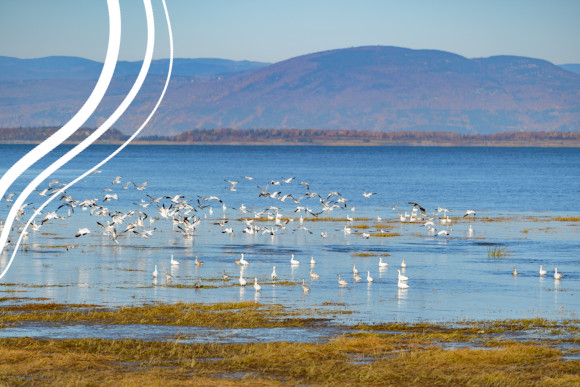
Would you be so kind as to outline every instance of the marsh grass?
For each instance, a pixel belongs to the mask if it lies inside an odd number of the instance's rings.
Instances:
[[[277,305],[264,305],[253,302],[239,302],[237,303],[211,304],[185,303],[167,304],[151,304],[111,309],[103,308],[96,305],[43,303],[5,306],[0,307],[0,324],[10,324],[18,322],[75,323],[119,325],[130,325],[134,324],[149,325],[184,326],[199,326],[239,328],[270,327],[295,327],[310,326],[326,319],[306,318],[301,318],[299,313]]]
[[[400,340],[393,335],[363,334],[338,336],[324,343],[290,343],[286,342],[231,344],[208,343],[186,344],[175,341],[103,340],[99,339],[43,340],[24,338],[0,340],[0,383],[8,385],[62,384],[67,385],[245,385],[313,384],[318,385],[513,385],[573,385],[580,383],[579,360],[562,360],[562,351],[546,346],[506,342],[500,347],[490,350],[467,348],[447,349],[428,337],[416,339]],[[353,358],[363,358],[365,362],[352,362]]]
[[[507,248],[496,244],[497,245],[494,245],[488,246],[487,255],[488,257],[499,258],[505,257],[507,254]]]
[[[84,339],[67,339],[63,340],[16,338],[0,339],[0,385],[7,385],[194,385],[277,385],[281,383],[324,385],[573,385],[580,384],[580,360],[567,360],[558,345],[565,342],[568,346],[579,344],[576,335],[580,320],[553,321],[537,318],[533,319],[489,321],[466,321],[444,324],[422,322],[411,324],[397,323],[352,326],[343,334],[318,343],[267,342],[263,343],[185,343],[181,341],[192,338],[179,336],[163,341]],[[316,310],[290,310],[278,305],[267,306],[251,302],[211,304],[164,304],[108,309],[83,305],[39,304],[2,311],[2,322],[43,321],[49,323],[81,323],[140,324],[145,329],[147,324],[244,327],[307,326],[313,328],[336,327],[332,320],[303,317],[320,313]],[[531,343],[528,333],[524,342],[518,342],[519,332],[531,333],[542,338]],[[570,332],[569,337],[555,338],[546,333],[553,332]],[[322,306],[344,306],[339,303],[326,303]],[[574,356],[576,348],[570,348],[567,353]]]

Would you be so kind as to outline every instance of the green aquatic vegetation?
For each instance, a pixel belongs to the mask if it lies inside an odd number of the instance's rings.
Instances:
[[[497,245],[488,246],[488,250],[487,255],[489,257],[498,258],[505,257],[507,253],[507,248],[496,244]]]

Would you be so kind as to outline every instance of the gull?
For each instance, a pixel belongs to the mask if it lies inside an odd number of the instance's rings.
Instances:
[[[440,236],[448,236],[449,234],[449,232],[445,230],[442,230],[440,231],[435,235]]]
[[[156,199],[147,194],[145,195],[150,198],[154,203],[159,204],[161,200],[162,199],[165,197],[161,197]]]
[[[11,193],[9,194],[4,197],[5,201],[10,202],[14,201],[13,200],[12,197],[16,195],[15,193]]]
[[[518,272],[515,266],[512,272],[512,275],[515,276],[519,275],[518,274]]]
[[[255,178],[247,176],[243,176],[243,178],[244,178],[251,181],[251,180],[255,180],[253,179]]]
[[[399,280],[398,283],[398,287],[402,289],[405,289],[409,287],[410,286],[406,283]]]
[[[400,270],[398,269],[397,268],[398,274],[397,280],[398,279],[400,281],[408,281],[409,278],[406,276],[402,275]]]
[[[291,177],[286,179],[282,178],[282,179],[284,182],[288,184],[289,183],[293,180],[295,179],[295,177]]]
[[[254,285],[253,286],[255,290],[256,292],[257,290],[257,292],[261,290],[261,286],[257,283],[257,278],[255,277]]]
[[[222,279],[224,280],[228,280],[229,278],[228,274],[225,272],[225,269],[222,275]]]
[[[158,273],[157,266],[156,264],[154,270],[152,274],[153,278],[155,278],[155,280],[158,276]]]
[[[477,213],[473,210],[466,210],[465,215],[462,217],[471,216],[475,216],[476,214]]]
[[[116,194],[106,194],[103,200],[102,201],[104,202],[114,200],[118,200],[118,195]]]
[[[276,270],[276,266],[273,266],[273,272],[272,270],[271,276],[272,280],[276,280],[277,278]]]
[[[172,254],[170,260],[171,265],[179,265],[180,263],[172,257],[174,256]]]
[[[310,289],[305,283],[305,279],[303,277],[302,281],[302,285],[303,293],[308,293]]]
[[[203,265],[204,262],[203,261],[199,261],[198,258],[198,256],[196,256],[195,259],[195,264],[196,266],[200,266]]]
[[[370,238],[370,234],[368,233],[362,233],[362,237],[365,239],[369,239]]]
[[[301,263],[299,261],[294,258],[294,253],[293,255],[292,253],[290,262],[292,266],[297,266]]]
[[[46,188],[42,191],[36,190],[36,193],[37,191],[39,195],[45,197],[48,191],[53,190],[55,189],[50,187],[48,188]]]
[[[226,182],[230,184],[231,186],[227,188],[230,191],[236,191],[235,187],[239,182],[240,181],[235,181],[223,180]]]
[[[215,196],[211,195],[213,196],[206,197],[208,198],[199,196],[198,197],[205,201],[215,200],[221,203],[223,203],[223,202],[219,197]]]
[[[170,196],[166,196],[163,198],[168,199],[170,199],[171,202],[177,204],[179,203],[179,199],[184,198],[184,197],[185,196],[177,194],[179,195]]]
[[[111,184],[120,184],[121,182],[121,178],[122,180],[123,176],[119,176],[115,177],[115,179],[113,179]]]
[[[310,265],[313,266],[317,263],[316,262],[314,258],[312,257],[314,256],[311,256]]]
[[[367,282],[369,282],[369,283],[374,281],[374,280],[370,275],[370,271],[367,271]]]
[[[309,189],[309,183],[303,181],[298,184],[303,185],[305,185],[307,192]]]
[[[357,282],[359,281],[363,278],[358,275],[358,274],[354,274],[353,277],[356,283]]]
[[[226,233],[230,235],[234,235],[234,233],[233,228],[229,227],[231,228],[224,228],[222,231],[222,233]]]
[[[407,265],[404,260],[403,258],[401,261],[401,268],[406,268],[407,266]]]
[[[437,209],[437,213],[439,213],[444,212],[442,213],[446,214],[450,211],[449,210],[444,208],[438,207]]]
[[[132,182],[136,189],[140,191],[144,190],[146,185],[148,184],[148,181],[146,181],[143,183],[139,186],[138,186],[133,182]]]
[[[295,229],[299,230],[299,229],[307,231],[309,234],[313,234],[313,232],[309,230],[309,229],[302,225],[299,226]]]
[[[52,185],[60,183],[59,182],[59,181],[55,179],[48,183],[49,188],[53,186]]]
[[[352,271],[354,275],[358,274],[359,272],[357,268],[356,270],[355,264],[352,264],[353,268]]]
[[[241,286],[246,286],[247,282],[243,277],[243,273],[241,270],[240,273],[239,282]]]
[[[373,192],[367,193],[367,192],[363,190],[363,194],[362,194],[365,198],[369,198],[377,193]]]
[[[338,282],[340,286],[344,286],[348,284],[349,283],[341,278],[341,274],[338,274],[339,280],[338,278]]]
[[[90,230],[87,228],[80,228],[75,236],[76,237],[80,237],[86,235],[90,233]]]
[[[245,254],[241,253],[241,257],[239,261],[239,264],[243,265],[241,266],[245,266],[249,265],[249,263],[246,259],[245,261],[244,255]]]
[[[267,191],[269,185],[268,183],[264,189],[263,189],[258,186],[257,187],[260,191],[259,197],[268,196],[269,196],[269,193]]]
[[[540,265],[539,274],[541,276],[543,276],[547,274],[547,270],[543,269],[542,266],[543,265]]]
[[[310,277],[313,279],[318,279],[320,277],[319,274],[314,273],[311,267],[310,270]]]
[[[394,211],[396,211],[396,209],[397,207],[400,202],[398,202],[390,208]]]
[[[559,272],[558,271],[557,266],[554,270],[554,278],[557,280],[561,279],[564,275],[563,273]]]
[[[426,210],[423,207],[418,204],[414,202],[410,202],[409,200],[408,204],[414,205],[412,206],[414,207],[421,211],[422,214],[426,214]]]
[[[350,228],[345,225],[344,228],[344,234],[346,235],[351,234],[352,231],[351,228]]]
[[[321,232],[321,237],[326,238],[327,238],[328,235],[327,232]]]
[[[385,262],[382,261],[382,257],[379,257],[379,265],[380,269],[381,267],[383,268],[388,266],[388,264],[389,263]]]
[[[270,183],[270,184],[278,186],[282,184],[278,181],[272,180]]]

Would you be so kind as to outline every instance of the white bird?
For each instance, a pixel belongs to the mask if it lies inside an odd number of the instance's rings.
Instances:
[[[468,231],[469,235],[472,235],[473,234],[473,230],[472,225],[469,225],[469,227]]]
[[[362,237],[365,239],[369,239],[370,237],[370,233],[362,233]]]
[[[339,285],[342,286],[346,285],[349,283],[341,278],[341,274],[338,274],[339,279],[338,280]]]
[[[90,230],[87,228],[80,228],[75,236],[76,237],[80,237],[86,235],[90,233]]]
[[[292,266],[296,266],[300,264],[300,262],[298,260],[294,259],[294,253],[293,255],[292,253],[290,262]]]
[[[382,257],[379,257],[379,267],[383,267],[383,268],[388,266],[388,263],[387,262],[383,262],[382,259]]]
[[[358,269],[356,269],[355,264],[352,264],[353,268],[352,270],[353,274],[354,275],[358,274],[359,270],[358,272]]]
[[[257,283],[257,279],[255,276],[254,288],[256,291],[260,291],[261,290],[261,286]]]
[[[475,216],[476,214],[477,213],[473,210],[466,210],[465,215],[462,217],[471,216]]]
[[[373,282],[374,280],[370,275],[370,271],[367,271],[367,282]]]
[[[361,277],[357,274],[355,274],[354,273],[353,278],[355,281],[356,282],[360,281],[363,278]]]
[[[364,190],[362,195],[366,198],[369,198],[377,193],[373,192],[368,193],[365,191]]]
[[[403,258],[401,261],[401,268],[406,268],[407,266],[407,265],[404,260]]]
[[[171,260],[170,258],[171,265],[179,265],[180,263],[172,257],[174,256],[172,254],[171,256]]]
[[[308,293],[310,289],[305,283],[304,277],[302,280],[302,288],[304,293]]]
[[[345,225],[344,228],[344,234],[347,235],[351,234],[352,231],[351,228],[350,228]]]
[[[515,266],[513,272],[512,270],[512,275],[515,276],[519,275],[518,274],[518,272]]]
[[[547,274],[547,270],[543,269],[542,266],[543,265],[540,265],[539,274],[541,276],[543,276]]]
[[[241,286],[246,286],[247,282],[243,277],[243,272],[240,271],[240,273],[239,282]]]
[[[319,274],[314,273],[311,267],[310,270],[310,277],[313,279],[318,279],[320,277]]]
[[[272,270],[271,276],[272,280],[276,280],[277,278],[276,270],[276,266],[273,266],[273,272]]]
[[[222,279],[224,280],[228,280],[229,279],[229,275],[225,272],[225,269],[222,275]]]
[[[437,235],[438,236],[448,236],[449,234],[449,232],[445,230],[442,230],[438,232]]]
[[[398,282],[398,288],[405,289],[409,287],[409,285],[407,283],[403,282],[400,280]]]
[[[398,279],[400,281],[408,281],[409,278],[406,276],[402,275],[400,270],[398,269],[397,268],[398,274],[397,280]]]
[[[204,262],[203,261],[199,261],[198,258],[198,256],[196,256],[195,259],[195,264],[196,266],[200,266],[203,265]]]
[[[311,256],[310,265],[312,266],[316,264],[316,262],[314,258],[312,257],[314,256]]]
[[[242,266],[246,266],[250,264],[249,263],[246,259],[245,261],[244,255],[245,254],[241,253],[241,257],[239,261],[239,264],[244,265]]]
[[[157,278],[158,277],[158,273],[157,266],[156,264],[154,270],[152,274],[153,278]]]
[[[553,270],[555,270],[554,274],[554,278],[557,280],[561,279],[564,275],[563,273],[559,272],[558,271],[557,267]]]

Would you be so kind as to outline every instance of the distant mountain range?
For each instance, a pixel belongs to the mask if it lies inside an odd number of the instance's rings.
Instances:
[[[510,56],[470,59],[447,52],[432,50],[414,50],[395,47],[371,46],[319,52],[272,64],[245,61],[239,62],[216,59],[176,59],[171,83],[163,102],[146,131],[145,135],[171,135],[194,129],[232,128],[237,129],[278,128],[309,129],[348,129],[378,131],[446,131],[462,133],[483,134],[516,131],[580,132],[580,65],[557,66],[542,60]],[[90,94],[103,64],[79,58],[57,57],[28,60],[0,57],[0,127],[62,126],[80,107]],[[128,134],[139,126],[155,103],[163,86],[168,60],[154,62],[146,83],[134,104],[115,126]],[[95,126],[104,121],[117,106],[131,86],[140,67],[140,62],[120,62],[107,96],[87,125]]]

